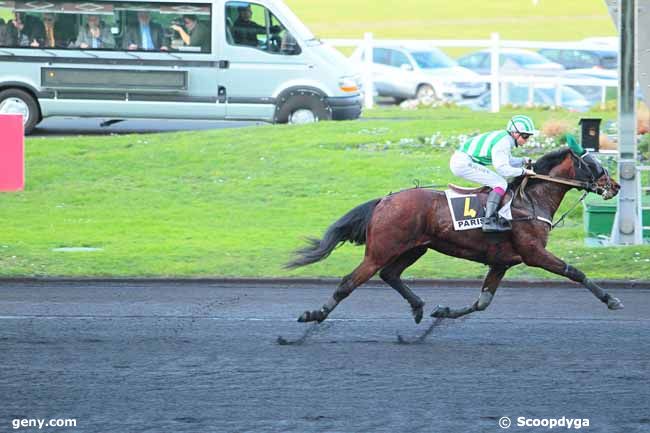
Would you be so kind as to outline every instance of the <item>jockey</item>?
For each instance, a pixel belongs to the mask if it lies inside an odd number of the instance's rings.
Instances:
[[[527,158],[517,158],[511,156],[511,148],[525,144],[535,132],[533,121],[528,116],[516,115],[509,120],[506,130],[499,130],[478,135],[465,142],[453,155],[450,161],[450,169],[454,175],[492,188],[487,199],[485,219],[482,228],[484,232],[502,232],[510,229],[509,222],[500,220],[497,212],[501,199],[506,193],[508,183],[505,178],[526,175],[535,175],[534,171],[524,167],[525,163],[531,161]],[[488,168],[490,164],[494,167],[496,173]]]

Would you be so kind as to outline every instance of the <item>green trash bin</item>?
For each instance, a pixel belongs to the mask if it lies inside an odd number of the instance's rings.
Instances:
[[[583,203],[583,217],[585,233],[589,237],[610,236],[612,229],[617,209],[618,202],[618,198],[605,201],[601,197],[594,194],[589,194]],[[644,209],[642,213],[643,225],[650,226],[650,209]],[[650,196],[643,196],[643,207],[650,206]],[[646,229],[643,233],[644,238],[650,239],[650,230]]]

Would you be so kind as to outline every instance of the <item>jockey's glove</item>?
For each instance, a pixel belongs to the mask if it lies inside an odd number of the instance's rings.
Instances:
[[[527,176],[534,176],[537,174],[531,169],[524,169],[522,175]]]

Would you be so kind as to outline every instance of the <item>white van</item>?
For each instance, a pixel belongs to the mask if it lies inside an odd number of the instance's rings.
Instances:
[[[189,2],[154,0],[72,2],[56,1],[0,1],[0,112],[23,113],[26,133],[30,131],[45,117],[59,116],[119,118],[234,119],[301,123],[323,120],[357,119],[361,112],[360,81],[346,58],[336,50],[316,39],[281,0],[234,1],[222,0],[200,0]]]

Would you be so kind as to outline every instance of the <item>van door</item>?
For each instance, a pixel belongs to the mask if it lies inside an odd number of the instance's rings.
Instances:
[[[254,118],[272,120],[275,112],[275,94],[293,81],[303,83],[310,74],[307,59],[300,46],[279,18],[265,6],[254,2],[226,1],[225,5],[225,27],[215,26],[221,34],[219,39],[224,41],[222,55],[229,63],[229,67],[223,71],[228,95],[227,117],[239,119]]]

